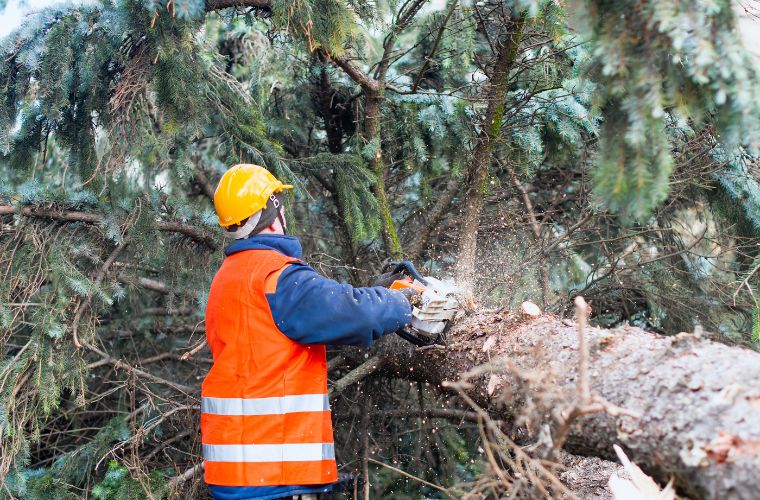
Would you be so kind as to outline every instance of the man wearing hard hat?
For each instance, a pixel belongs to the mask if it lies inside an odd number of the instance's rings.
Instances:
[[[326,344],[369,346],[373,341],[412,322],[411,306],[403,293],[382,287],[356,288],[323,277],[301,260],[301,246],[297,238],[287,235],[281,192],[292,187],[281,183],[267,170],[257,165],[236,165],[225,172],[216,190],[214,202],[220,223],[236,241],[225,248],[226,256],[211,285],[206,312],[206,334],[215,361],[202,385],[201,429],[206,481],[216,499],[265,499],[298,498],[329,492],[338,478],[327,384]]]

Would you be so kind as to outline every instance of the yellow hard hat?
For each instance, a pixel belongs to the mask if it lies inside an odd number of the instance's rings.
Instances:
[[[238,164],[227,170],[223,175],[214,194],[214,203],[220,225],[225,228],[237,224],[265,208],[270,197],[274,193],[280,192],[284,189],[292,189],[293,185],[285,185],[276,178],[267,170],[261,166],[249,164]]]

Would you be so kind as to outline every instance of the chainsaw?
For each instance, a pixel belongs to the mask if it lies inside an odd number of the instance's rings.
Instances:
[[[413,304],[412,324],[396,332],[400,336],[416,346],[444,345],[447,332],[457,318],[464,314],[463,299],[462,291],[453,284],[447,283],[435,278],[421,276],[410,261],[400,262],[387,262],[383,268],[383,273],[399,274],[403,276],[392,283],[388,288],[396,290],[412,289],[420,298],[418,304]]]

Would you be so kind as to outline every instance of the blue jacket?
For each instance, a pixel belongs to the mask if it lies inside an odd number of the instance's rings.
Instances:
[[[291,263],[280,275],[275,291],[266,295],[276,325],[280,331],[294,341],[305,344],[351,345],[369,347],[371,343],[386,334],[394,332],[411,322],[411,306],[400,292],[380,287],[355,288],[321,276],[313,268],[302,262]],[[265,500],[295,495],[331,491],[331,485],[311,486],[293,485],[289,486],[239,487],[209,485],[214,498],[220,500],[237,500],[252,499]],[[254,236],[233,243],[224,250],[227,256],[241,251],[254,250],[274,250],[291,257],[302,258],[301,243],[293,236],[268,234]]]

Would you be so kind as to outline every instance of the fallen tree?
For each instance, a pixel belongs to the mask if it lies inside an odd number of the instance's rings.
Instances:
[[[605,400],[613,411],[598,411],[572,419],[567,419],[578,394],[579,360],[578,333],[574,324],[548,315],[535,319],[494,312],[472,315],[450,331],[446,348],[418,350],[390,337],[369,360],[364,360],[349,376],[354,383],[368,373],[381,372],[393,376],[466,389],[466,395],[488,412],[527,431],[530,439],[551,448],[566,440],[565,449],[571,453],[613,458],[613,444],[620,444],[635,463],[664,483],[673,478],[680,491],[693,498],[757,498],[760,493],[760,430],[756,416],[760,403],[760,353],[714,342],[689,333],[666,338],[630,326],[611,330],[587,328],[585,333],[590,349],[590,385],[592,393]]]
[[[590,345],[591,389],[614,407],[628,410],[611,414],[604,411],[568,419],[578,395],[578,340],[575,325],[547,316],[532,317],[524,310],[519,316],[500,312],[473,314],[451,330],[446,348],[417,350],[395,337],[387,338],[369,359],[346,352],[341,356],[356,368],[336,382],[331,391],[335,395],[377,371],[398,378],[426,381],[439,386],[467,378],[456,387],[497,418],[529,433],[527,439],[541,444],[551,451],[562,445],[572,453],[613,459],[613,443],[624,446],[629,457],[664,483],[673,477],[681,491],[693,497],[720,498],[758,498],[756,478],[760,476],[760,432],[753,417],[760,404],[760,353],[716,343],[688,333],[666,338],[631,327],[614,330],[586,329]],[[167,386],[181,394],[197,394],[197,386],[179,383],[131,365],[119,356],[97,351],[101,359],[91,362],[91,369],[104,364],[127,368],[134,377]],[[71,211],[33,209],[0,206],[1,216],[20,212],[23,216],[91,225],[101,221],[94,215]],[[202,244],[205,235],[169,223],[158,226],[160,231],[181,233]],[[170,288],[165,284],[145,277],[137,280],[136,285],[165,295]],[[197,405],[184,405],[193,412]]]

